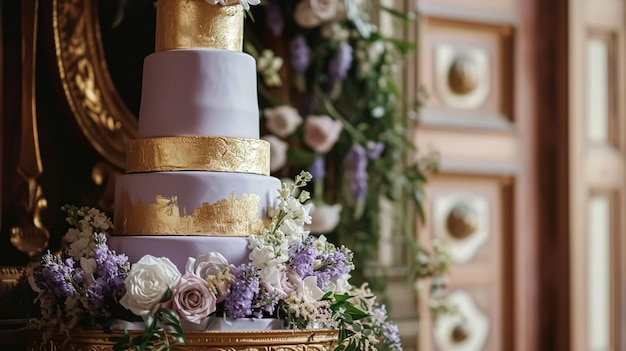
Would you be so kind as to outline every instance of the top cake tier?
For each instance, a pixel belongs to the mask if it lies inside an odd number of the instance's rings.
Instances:
[[[238,51],[242,51],[243,41],[243,21],[244,11],[238,0],[225,0],[226,6],[218,4],[214,5],[208,3],[204,0],[157,0],[156,37],[155,52],[187,48],[208,48]]]

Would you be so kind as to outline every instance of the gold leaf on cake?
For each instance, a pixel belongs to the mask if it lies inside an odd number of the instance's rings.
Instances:
[[[117,206],[115,216],[115,227],[117,235],[195,235],[218,236],[245,236],[258,233],[269,224],[269,220],[258,218],[259,195],[253,194],[244,194],[237,197],[233,191],[228,198],[212,203],[203,202],[201,206],[194,208],[190,214],[186,208],[180,208],[177,196],[166,196],[156,195],[154,203],[147,204],[140,201],[133,203],[127,191],[123,191],[120,206]]]

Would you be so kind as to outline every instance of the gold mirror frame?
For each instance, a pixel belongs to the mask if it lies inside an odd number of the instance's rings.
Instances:
[[[108,162],[116,168],[124,171],[126,154],[126,143],[137,135],[137,118],[128,108],[118,93],[109,74],[101,38],[97,0],[53,0],[52,16],[55,54],[64,95],[72,114],[83,134],[95,150]]]

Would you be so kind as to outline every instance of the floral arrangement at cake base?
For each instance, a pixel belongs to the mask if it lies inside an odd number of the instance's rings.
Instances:
[[[249,236],[250,262],[236,266],[231,264],[217,251],[188,259],[183,273],[168,258],[146,255],[132,265],[123,253],[116,253],[107,247],[107,237],[112,225],[106,215],[96,209],[66,206],[62,209],[68,214],[67,220],[72,226],[64,237],[65,248],[60,254],[44,253],[40,265],[33,269],[28,278],[41,309],[41,316],[32,320],[31,326],[42,331],[43,345],[80,339],[106,340],[113,350],[167,350],[177,345],[190,345],[190,337],[214,338],[217,332],[207,331],[217,322],[229,325],[244,319],[277,319],[283,321],[284,331],[297,338],[307,334],[315,342],[315,336],[337,334],[336,343],[329,343],[337,350],[401,350],[397,326],[387,319],[385,307],[379,303],[366,285],[355,287],[349,283],[353,254],[349,249],[332,245],[323,235],[313,236],[304,227],[311,222],[310,206],[305,204],[311,195],[302,188],[312,179],[308,172],[302,172],[291,186],[283,183],[278,195],[277,206],[268,208],[271,224],[260,233]],[[233,331],[230,341],[251,336],[253,332]]]

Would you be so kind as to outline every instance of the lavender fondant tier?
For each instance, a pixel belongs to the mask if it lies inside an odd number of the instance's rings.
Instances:
[[[268,225],[267,212],[268,206],[274,206],[281,183],[277,178],[263,175],[239,173],[189,171],[169,172],[139,173],[122,175],[116,180],[115,203],[115,232],[119,235],[201,235],[224,236],[246,236],[250,234],[257,234]]]
[[[212,252],[218,252],[223,255],[230,264],[238,265],[249,262],[249,258],[248,239],[244,237],[203,237],[165,236],[111,236],[108,240],[109,247],[119,253],[125,253],[128,257],[130,262],[137,262],[145,255],[149,254],[156,257],[167,257],[177,266],[180,272],[184,274],[186,262],[189,257],[197,257]]]
[[[233,137],[259,139],[259,118],[257,94],[256,69],[255,59],[246,53],[209,49],[182,49],[153,53],[144,60],[142,95],[139,118],[138,137],[187,136],[210,136]]]

